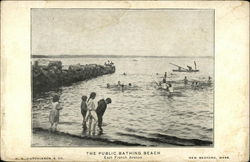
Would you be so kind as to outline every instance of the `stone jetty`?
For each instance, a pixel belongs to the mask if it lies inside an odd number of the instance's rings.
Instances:
[[[49,61],[47,65],[39,65],[39,61],[35,61],[34,65],[32,65],[32,86],[33,96],[41,92],[44,92],[57,89],[62,86],[68,86],[79,81],[82,81],[94,78],[100,76],[113,73],[115,72],[115,66],[113,65],[99,65],[95,64],[79,65],[81,64],[74,65],[70,65],[67,69],[63,68],[62,63],[61,61]]]

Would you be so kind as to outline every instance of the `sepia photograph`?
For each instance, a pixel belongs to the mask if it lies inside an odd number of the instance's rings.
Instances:
[[[175,162],[186,161],[194,162],[205,161],[249,161],[249,2],[243,1],[52,1],[1,1],[1,103],[1,141],[0,158],[5,161],[144,161]]]
[[[213,147],[214,119],[214,10],[210,9],[105,9],[92,8],[88,9],[65,9],[59,8],[47,9],[31,8],[31,39],[32,111],[32,139],[31,146],[36,147],[51,146],[55,147],[64,146],[84,147],[88,146],[103,147],[128,146],[177,147],[193,146],[198,147]]]

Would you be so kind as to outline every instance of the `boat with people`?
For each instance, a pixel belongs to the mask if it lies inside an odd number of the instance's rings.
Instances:
[[[194,61],[195,68],[193,69],[191,66],[187,65],[187,68],[185,68],[181,66],[171,63],[170,64],[174,66],[178,67],[178,69],[174,69],[171,71],[176,72],[199,72],[199,71],[196,67],[196,62]]]
[[[186,70],[178,69],[174,69],[171,71],[176,72],[199,72],[199,70],[190,70],[192,71],[185,69]]]

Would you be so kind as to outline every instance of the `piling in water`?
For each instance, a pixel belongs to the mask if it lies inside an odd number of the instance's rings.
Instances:
[[[106,66],[94,64],[80,65],[81,64],[75,65],[70,65],[67,69],[63,69],[62,62],[60,61],[51,61],[46,65],[41,65],[36,61],[34,65],[32,65],[32,89],[33,97],[37,94],[41,92],[44,92],[52,90],[57,89],[62,86],[68,86],[75,82],[82,81],[94,78],[100,76],[113,73],[115,72],[115,66],[111,65],[104,65]]]

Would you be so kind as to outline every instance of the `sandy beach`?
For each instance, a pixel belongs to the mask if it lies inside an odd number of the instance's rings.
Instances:
[[[55,147],[63,147],[67,146],[74,147],[90,147],[88,146],[97,147],[103,146],[107,147],[124,146],[145,146],[143,145],[138,144],[134,144],[118,141],[120,142],[114,141],[110,141],[96,137],[82,136],[82,137],[69,134],[61,132],[51,132],[45,129],[39,128],[34,128],[32,134],[32,147],[50,147],[48,146]]]
[[[47,146],[60,147],[67,146],[76,147],[83,146],[81,147],[90,146],[94,146],[92,147],[101,146],[120,146],[117,144],[101,141],[99,141],[91,139],[76,137],[75,137],[68,135],[64,135],[58,132],[49,132],[45,130],[34,130],[32,134],[33,138],[32,142],[32,146],[40,147],[41,146],[45,147]]]

